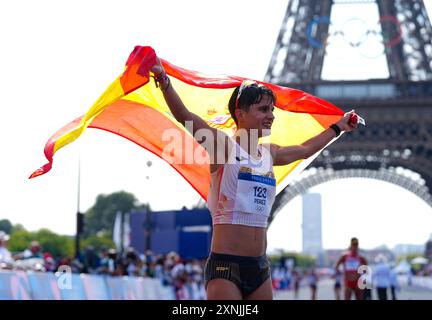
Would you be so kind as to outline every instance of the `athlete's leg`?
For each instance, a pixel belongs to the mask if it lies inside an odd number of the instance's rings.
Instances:
[[[335,298],[336,300],[340,300],[340,287],[335,287],[334,292],[335,290]]]
[[[366,288],[362,290],[363,292],[363,300],[372,300],[372,289],[370,289]]]
[[[356,300],[363,300],[364,298],[364,290],[359,289],[361,288],[358,288],[354,289]]]
[[[396,288],[395,286],[391,286],[391,294],[392,300],[397,300],[396,295]]]
[[[245,300],[272,300],[273,298],[273,294],[271,277],[269,277],[265,282],[261,284],[258,288],[246,297],[245,296]]]
[[[316,286],[312,286],[311,289],[311,300],[316,300],[317,287]]]
[[[213,279],[208,282],[206,292],[208,300],[242,300],[242,295],[240,289],[231,281],[224,279],[217,278],[219,279]]]
[[[298,299],[299,293],[299,284],[296,280],[294,291],[294,298],[297,299]]]
[[[352,290],[349,286],[345,286],[344,291],[344,296],[345,300],[351,300]]]

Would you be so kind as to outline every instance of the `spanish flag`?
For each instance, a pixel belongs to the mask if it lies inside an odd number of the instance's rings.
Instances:
[[[206,200],[210,183],[209,161],[187,161],[185,152],[175,152],[175,150],[189,150],[184,146],[190,146],[195,154],[206,155],[206,151],[172,116],[160,90],[149,77],[149,71],[156,61],[156,54],[151,47],[136,46],[130,55],[123,72],[106,90],[84,116],[79,117],[55,132],[45,145],[44,153],[49,162],[34,172],[30,177],[31,179],[51,171],[54,155],[58,150],[77,139],[87,127],[105,130],[126,138],[168,162],[178,173],[182,175],[201,196]],[[283,87],[268,83],[256,81],[269,87],[276,94],[275,117],[272,128],[271,142],[282,146],[300,144],[323,131],[342,117],[344,112],[330,103],[299,90]],[[202,118],[211,126],[231,135],[235,132],[235,124],[228,110],[228,102],[233,90],[245,80],[243,77],[219,75],[213,76],[181,68],[161,59],[163,65],[175,89],[188,109]],[[300,160],[285,166],[275,167],[275,174],[279,191],[296,172],[305,167],[311,160]],[[177,148],[172,146],[173,141],[163,136],[168,130],[175,130],[181,138],[176,140]],[[167,160],[166,147],[170,145],[170,161]]]

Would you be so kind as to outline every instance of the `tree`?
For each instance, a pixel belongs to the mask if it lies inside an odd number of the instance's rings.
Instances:
[[[115,244],[113,240],[105,235],[100,234],[96,235],[92,235],[82,241],[81,246],[82,249],[86,249],[84,248],[91,246],[95,248],[97,252],[98,250],[99,252],[102,247],[111,248],[115,248]]]
[[[41,229],[36,232],[30,232],[24,229],[22,229],[13,232],[8,244],[8,247],[11,252],[16,253],[21,252],[27,249],[32,241],[37,240],[40,244],[43,252],[49,252],[55,257],[73,257],[73,239],[67,236],[59,235],[47,229]]]
[[[282,257],[284,259],[293,259],[295,262],[295,267],[298,267],[303,269],[307,268],[312,267],[315,265],[316,261],[317,260],[313,257],[299,253],[295,253],[281,252],[282,253],[271,255],[269,255],[269,259],[273,264],[277,264],[281,261]]]
[[[203,209],[207,208],[207,204],[205,200],[201,198],[200,198],[198,202],[197,203],[193,205],[191,209],[193,210],[194,209]],[[187,209],[185,206],[184,209]]]
[[[140,204],[133,194],[124,191],[120,191],[107,195],[98,195],[96,202],[86,213],[85,218],[86,222],[85,223],[84,237],[87,238],[98,233],[102,232],[108,236],[108,238],[112,238],[112,233],[116,214],[118,211],[126,213],[135,210],[151,210],[149,204]]]
[[[59,235],[47,229],[41,229],[34,233],[34,240],[37,240],[40,244],[43,252],[50,252],[53,257],[73,257],[74,249],[74,242],[72,238],[68,236]]]
[[[16,233],[14,232],[25,230],[24,226],[23,225],[18,223],[19,224],[14,224],[11,231],[11,234]]]
[[[11,222],[7,219],[4,219],[0,220],[0,230],[6,232],[4,233],[10,234],[12,230],[13,227]]]
[[[22,229],[13,232],[11,237],[9,241],[8,242],[8,248],[12,253],[16,253],[21,252],[28,248],[31,241],[34,240],[32,233],[24,229]]]

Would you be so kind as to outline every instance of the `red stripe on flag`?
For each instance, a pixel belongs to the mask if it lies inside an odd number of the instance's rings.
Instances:
[[[51,136],[48,140],[45,146],[44,151],[45,156],[49,162],[38,169],[31,174],[29,178],[30,179],[44,174],[51,170],[52,167],[55,144],[58,138],[62,136],[68,132],[76,128],[79,124],[83,116],[77,118],[65,126],[60,129]]]
[[[120,81],[125,95],[148,83],[149,79],[149,72],[151,67],[155,64],[156,60],[156,56],[154,50],[150,47],[136,46],[132,52],[129,56],[126,65],[126,69],[120,77]]]

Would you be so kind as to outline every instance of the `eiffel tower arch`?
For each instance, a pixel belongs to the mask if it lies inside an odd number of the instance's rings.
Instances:
[[[297,195],[316,185],[335,179],[363,177],[387,181],[403,187],[418,196],[432,207],[432,29],[423,0],[290,0],[265,78],[266,81],[302,90],[325,99],[346,110],[354,109],[366,119],[367,126],[358,128],[355,132],[344,135],[324,151],[312,164],[312,168],[304,172],[300,179],[294,182],[278,194],[272,212],[271,221],[282,207]],[[388,77],[369,80],[325,80],[322,76],[323,65],[328,47],[332,45],[330,41],[331,13],[335,5],[367,4],[376,4],[379,13],[378,30],[371,28],[366,32],[363,39],[372,36],[380,38],[388,69]],[[343,35],[344,30],[335,30],[333,34]],[[350,42],[351,47],[359,47],[360,43]]]

